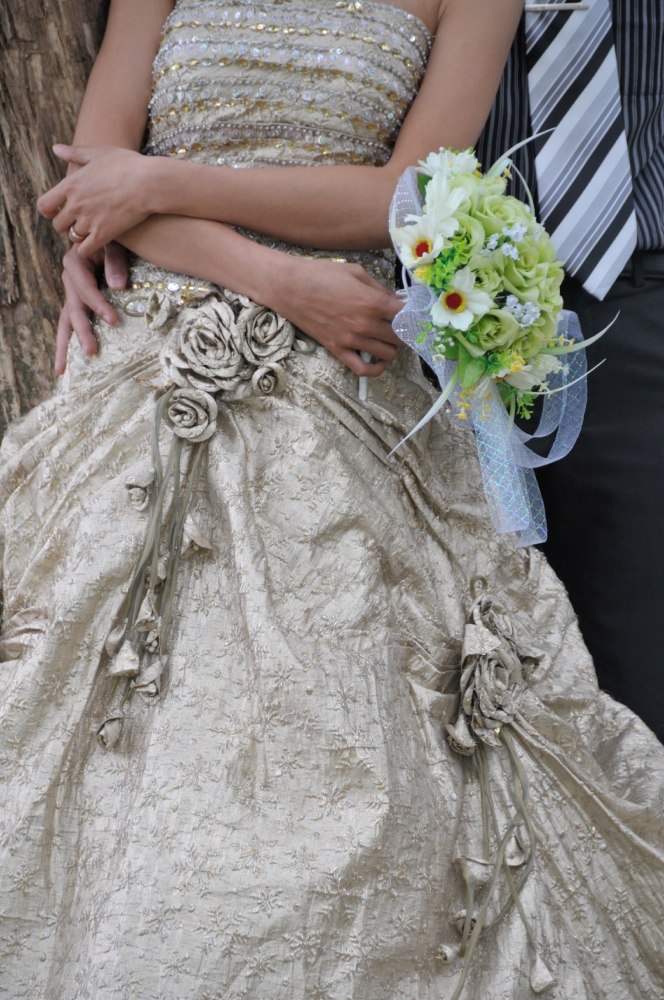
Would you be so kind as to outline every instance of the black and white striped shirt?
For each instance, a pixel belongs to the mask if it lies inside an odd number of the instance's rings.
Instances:
[[[638,229],[638,247],[642,250],[664,250],[664,0],[611,0],[623,113],[632,169],[634,197]],[[485,169],[508,148],[531,134],[524,22],[523,18],[510,53],[493,109],[478,145],[478,155]],[[537,193],[533,143],[516,152],[514,158],[515,164],[525,176],[535,197]],[[520,197],[525,196],[517,180],[513,191]]]

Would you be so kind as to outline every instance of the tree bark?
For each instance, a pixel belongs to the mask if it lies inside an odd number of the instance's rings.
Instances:
[[[55,336],[62,298],[60,261],[67,243],[36,210],[36,199],[63,176],[65,166],[51,152],[52,143],[71,141],[86,80],[102,36],[108,5],[107,0],[0,0],[0,438],[9,423],[48,395],[54,386],[53,361]]]

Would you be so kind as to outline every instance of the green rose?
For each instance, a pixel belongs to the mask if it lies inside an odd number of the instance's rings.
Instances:
[[[465,336],[470,342],[475,343],[486,352],[494,351],[511,347],[514,342],[520,335],[521,331],[516,320],[512,314],[506,310],[494,307],[478,320],[473,325]]]
[[[521,336],[514,341],[512,347],[526,360],[536,356],[545,345],[557,334],[558,326],[557,319],[550,313],[544,311],[536,322],[529,329],[521,331]]]
[[[502,277],[500,272],[496,269],[490,256],[483,254],[476,253],[471,256],[468,263],[476,278],[476,288],[485,292],[493,298],[496,293],[502,288]]]
[[[516,222],[530,226],[533,222],[532,216],[528,212],[524,204],[514,197],[497,194],[490,194],[480,199],[474,216],[481,222],[487,236],[495,234],[501,235],[504,227],[512,227]]]
[[[559,298],[558,291],[564,275],[563,270],[557,262],[541,261],[538,246],[525,240],[518,246],[520,259],[516,260],[505,256],[499,249],[491,253],[497,270],[502,272],[505,290],[509,293],[516,294],[521,300],[536,302],[544,307],[555,307]]]
[[[464,208],[471,213],[474,214],[477,208],[481,192],[480,179],[471,174],[462,174],[449,178],[450,189],[462,188],[468,196],[469,202],[464,203]]]
[[[563,303],[562,297],[560,293],[560,289],[564,275],[563,268],[557,263],[549,265],[546,278],[544,279],[540,288],[540,306],[557,315],[557,313],[562,309]]]
[[[503,176],[491,177],[483,176],[478,184],[478,193],[480,200],[484,199],[491,196],[503,196],[507,185],[507,181]]]
[[[459,222],[459,228],[452,238],[452,244],[464,249],[466,261],[473,254],[477,253],[484,246],[485,238],[484,230],[482,224],[475,218],[470,215],[463,212],[455,212],[454,217]]]
[[[548,235],[545,231],[540,230],[541,234],[539,240],[535,243],[539,256],[540,262],[554,263],[556,260],[556,253],[554,248]]]

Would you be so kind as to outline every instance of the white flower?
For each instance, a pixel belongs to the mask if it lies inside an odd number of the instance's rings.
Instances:
[[[424,161],[419,161],[421,172],[431,176],[441,173],[450,178],[459,174],[473,174],[479,168],[479,162],[474,155],[471,149],[461,152],[457,152],[441,147],[438,153],[430,153]]]
[[[437,231],[447,238],[451,238],[458,228],[459,224],[454,214],[468,198],[468,194],[464,188],[460,187],[451,189],[448,178],[441,173],[434,175],[432,179],[427,186],[425,199],[424,212],[434,217],[437,225]]]
[[[457,271],[451,282],[451,288],[442,294],[438,300],[431,308],[432,321],[439,327],[451,327],[460,331],[467,331],[476,318],[486,314],[493,304],[492,299],[487,293],[474,288],[476,279],[474,274],[468,266]]]
[[[491,251],[495,250],[498,246],[499,238],[500,238],[498,234],[493,234],[488,240],[486,244],[486,250]]]
[[[541,309],[537,304],[530,302],[521,302],[516,295],[511,294],[507,296],[504,308],[514,316],[518,323],[520,328],[524,329],[530,327],[541,316]]]
[[[500,247],[500,249],[506,257],[508,257],[514,260],[519,260],[519,252],[517,248],[514,244],[510,243],[503,243]]]
[[[517,222],[511,227],[503,227],[502,235],[507,237],[517,244],[522,241],[527,232],[527,226]]]
[[[563,368],[563,363],[559,357],[547,354],[541,354],[533,358],[517,372],[507,370],[503,373],[499,373],[499,377],[502,375],[507,383],[518,389],[525,391],[530,391],[536,386],[543,386],[547,375],[553,372],[557,372]]]
[[[400,257],[406,267],[411,268],[430,263],[440,254],[445,242],[443,234],[438,225],[436,216],[432,214],[418,217],[416,222],[398,228],[394,226],[391,232],[392,240],[398,248]]]

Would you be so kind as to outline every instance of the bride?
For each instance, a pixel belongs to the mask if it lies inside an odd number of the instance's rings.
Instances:
[[[389,453],[433,402],[415,354],[400,346],[390,324],[398,310],[387,226],[389,200],[402,170],[441,145],[462,149],[475,142],[488,113],[521,11],[522,0],[340,0],[113,0],[104,43],[89,80],[73,147],[55,147],[70,172],[39,204],[73,242],[63,268],[67,297],[59,329],[55,369],[65,374],[55,395],[10,428],[0,452],[5,611],[1,641],[0,993],[13,999],[276,1000],[521,1000],[542,992],[558,1000],[654,1000],[664,995],[664,752],[632,712],[601,694],[564,590],[538,551],[520,548],[490,527],[472,434],[450,413],[442,413],[393,457]],[[92,279],[103,261],[107,280],[101,292]]]

